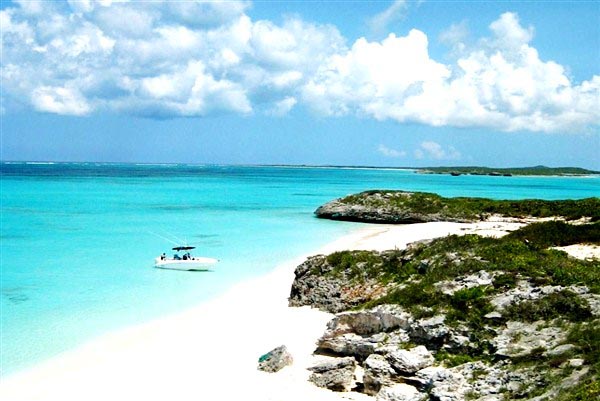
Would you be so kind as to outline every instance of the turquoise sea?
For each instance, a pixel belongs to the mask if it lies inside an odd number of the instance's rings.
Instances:
[[[181,310],[219,295],[238,282],[267,273],[284,261],[300,256],[356,228],[358,224],[314,219],[312,212],[322,203],[344,195],[368,189],[382,188],[429,191],[448,196],[476,196],[517,199],[522,198],[564,199],[600,196],[600,178],[451,176],[414,174],[411,170],[234,166],[101,164],[95,163],[0,163],[1,231],[0,258],[1,376],[18,371],[107,332]],[[214,272],[182,272],[153,269],[153,259],[172,245],[160,236],[171,238],[175,236],[197,246],[197,254],[221,259]]]

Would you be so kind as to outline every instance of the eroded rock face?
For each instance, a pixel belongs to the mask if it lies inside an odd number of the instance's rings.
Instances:
[[[439,315],[429,318],[417,320],[412,328],[410,335],[413,338],[419,343],[442,344],[449,336],[451,331],[449,327],[445,325],[445,315]]]
[[[383,332],[389,332],[398,329],[409,330],[413,323],[412,316],[401,307],[396,305],[382,305],[368,310],[357,312],[349,312],[339,314],[328,323],[327,328],[326,335],[334,336],[346,333],[355,333],[359,335],[371,335]]]
[[[288,351],[285,345],[283,345],[272,350],[259,358],[258,369],[259,370],[272,373],[276,372],[293,363],[293,359],[291,354]]]
[[[342,392],[348,392],[354,387],[355,381],[355,374],[356,362],[354,358],[348,357],[344,358],[338,358],[323,362],[308,369],[314,372],[310,375],[309,380],[316,385],[333,391]]]
[[[353,356],[359,361],[363,361],[372,354],[386,347],[396,348],[410,339],[407,333],[413,322],[412,317],[399,306],[387,305],[377,307],[367,311],[343,313],[338,315],[328,323],[326,331],[317,344],[317,352],[327,354],[331,353],[344,356]]]
[[[404,383],[400,383],[392,386],[383,388],[377,395],[376,401],[423,401],[428,398],[427,394],[419,392],[416,388],[410,385]]]
[[[295,269],[295,279],[292,285],[289,300],[289,306],[311,306],[330,313],[339,313],[378,297],[385,295],[389,289],[375,280],[366,280],[360,283],[350,283],[344,271],[336,275],[331,274],[333,268],[327,261],[327,257],[323,255],[316,255],[309,258]],[[390,252],[381,252],[385,254]]]

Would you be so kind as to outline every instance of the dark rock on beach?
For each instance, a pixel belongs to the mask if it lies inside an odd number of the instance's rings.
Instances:
[[[292,355],[288,351],[285,345],[275,348],[259,358],[258,369],[259,370],[271,373],[277,372],[287,366],[291,365],[293,361]]]

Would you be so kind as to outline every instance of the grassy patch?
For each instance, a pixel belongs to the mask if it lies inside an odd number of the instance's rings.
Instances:
[[[597,319],[593,321],[579,324],[574,326],[569,333],[568,338],[569,342],[576,345],[581,349],[584,358],[591,366],[595,374],[600,373],[600,320]]]
[[[404,265],[402,261],[403,251],[391,250],[381,253],[381,254],[369,251],[343,251],[332,253],[326,257],[326,261],[332,268],[329,274],[335,277],[344,277],[352,282],[363,282],[371,279],[375,279],[382,283],[386,283],[390,281],[400,282],[414,274],[417,270],[412,266]]]
[[[511,320],[519,320],[531,322],[541,320],[552,320],[558,318],[566,319],[575,322],[580,322],[590,319],[592,316],[590,308],[587,302],[572,292],[567,290],[553,293],[538,299],[509,305],[503,314],[506,319]]]
[[[564,246],[581,243],[599,243],[600,239],[600,221],[593,224],[575,225],[570,224],[560,221],[549,221],[551,222],[534,223],[522,228],[519,230],[509,234],[507,238],[515,238],[527,243],[531,246],[541,249],[553,246]]]
[[[566,389],[560,393],[556,401],[583,401],[600,400],[600,383],[596,375],[588,375],[583,381],[573,388]]]
[[[463,353],[459,354],[450,353],[447,351],[442,349],[435,353],[434,358],[439,362],[443,362],[447,367],[451,368],[465,363],[478,361],[482,359],[479,357],[474,357],[468,354]]]

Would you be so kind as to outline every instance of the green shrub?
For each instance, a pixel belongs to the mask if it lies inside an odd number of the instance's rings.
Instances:
[[[600,221],[593,224],[576,225],[570,224],[560,221],[549,221],[530,224],[508,235],[508,238],[515,238],[527,243],[531,246],[539,249],[546,248],[553,246],[563,246],[581,243],[600,243]]]
[[[577,345],[582,351],[587,363],[589,363],[593,368],[596,374],[600,373],[600,320],[597,319],[591,322],[583,323],[574,326],[568,334],[568,342]]]
[[[575,322],[580,322],[588,319],[592,317],[591,311],[587,302],[573,292],[566,290],[553,293],[536,300],[526,301],[516,304],[512,304],[507,307],[503,315],[506,319],[532,322],[540,320],[551,320],[557,318],[561,318]]]

